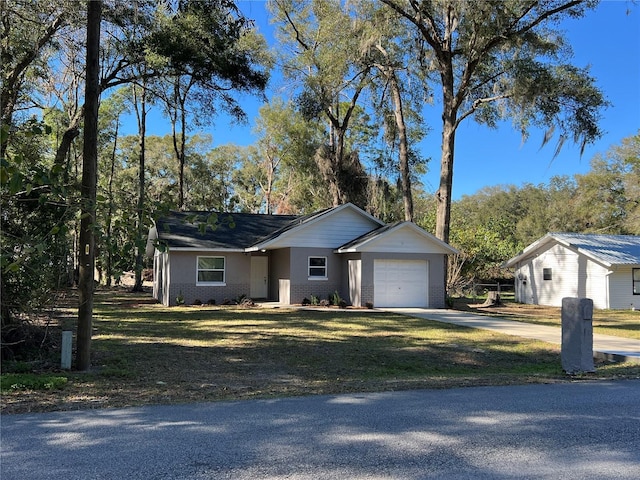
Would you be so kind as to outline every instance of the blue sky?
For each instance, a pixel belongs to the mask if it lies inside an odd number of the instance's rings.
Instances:
[[[623,138],[636,134],[640,128],[640,7],[627,0],[605,0],[584,18],[565,22],[562,27],[574,52],[573,64],[580,67],[590,66],[592,75],[612,106],[603,111],[601,127],[605,134],[597,143],[588,146],[581,158],[579,147],[567,142],[558,156],[553,158],[555,150],[554,140],[541,149],[543,131],[531,130],[529,140],[523,144],[521,135],[507,122],[497,129],[489,129],[468,119],[459,128],[456,140],[453,187],[453,200],[467,194],[473,194],[484,187],[505,184],[521,185],[525,183],[540,184],[547,183],[553,176],[586,173],[590,168],[590,160],[598,153],[604,154],[611,146],[619,144]],[[250,119],[247,125],[230,124],[222,117],[211,127],[203,132],[211,134],[215,146],[231,143],[246,145],[253,143],[252,129],[260,104],[253,96],[241,97],[241,102]],[[440,110],[436,107],[426,107],[424,116],[432,131],[421,144],[422,155],[430,158],[429,171],[422,180],[427,192],[433,192],[438,188],[440,151]],[[254,19],[259,30],[271,41],[272,27],[268,21],[263,1],[241,1],[237,2],[248,17]],[[149,127],[149,134],[162,135],[170,133],[169,123],[155,115]],[[279,86],[276,81],[271,86],[267,96],[272,96]]]

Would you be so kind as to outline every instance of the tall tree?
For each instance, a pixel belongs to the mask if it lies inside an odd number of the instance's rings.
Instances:
[[[290,187],[295,184],[301,193],[312,181],[311,177],[314,163],[314,154],[322,140],[321,133],[317,127],[317,122],[305,120],[292,103],[284,103],[279,97],[259,109],[259,116],[256,120],[255,132],[257,136],[257,155],[252,158],[258,172],[257,178],[263,197],[262,210],[268,214],[286,211],[291,202],[292,191]],[[305,176],[307,182],[299,181]]]
[[[0,70],[2,74],[0,91],[1,125],[13,125],[16,110],[33,106],[33,94],[36,88],[34,80],[44,80],[47,60],[54,50],[53,39],[75,19],[78,8],[77,2],[52,2],[45,0],[39,1],[0,0],[0,23],[2,27],[0,38]],[[4,158],[9,139],[5,135],[0,142],[0,157]]]
[[[148,90],[146,86],[146,81],[143,80],[141,85],[133,85],[133,101],[138,128],[138,139],[139,143],[138,154],[139,161],[138,166],[138,189],[136,214],[136,229],[137,233],[136,240],[135,273],[135,282],[132,291],[142,291],[142,275],[144,255],[145,248],[143,242],[145,235],[145,206],[146,202],[145,187],[145,179],[146,173],[145,164],[146,146],[145,148],[148,107]]]
[[[421,116],[416,112],[423,107],[424,99],[429,97],[429,88],[418,61],[419,53],[416,49],[416,42],[411,36],[405,22],[393,11],[369,0],[360,0],[357,4],[359,17],[366,21],[367,34],[361,36],[361,49],[369,51],[370,61],[378,73],[372,84],[373,89],[372,100],[376,112],[384,128],[385,144],[390,146],[399,158],[393,163],[399,174],[399,186],[404,206],[404,218],[409,221],[413,220],[414,212],[412,181],[420,167],[417,163],[422,163],[411,146],[421,140],[426,131]]]
[[[328,123],[328,140],[316,152],[316,161],[319,169],[327,181],[334,205],[350,202],[366,207],[366,188],[367,180],[357,149],[349,148],[348,137],[354,115],[358,111],[360,98],[369,85],[372,66],[365,60],[369,53],[360,49],[359,38],[365,28],[365,24],[352,15],[348,5],[335,0],[274,0],[270,5],[281,26],[283,41],[293,49],[292,55],[288,57],[285,72],[291,79],[301,80],[303,89],[298,99],[300,110],[309,119],[323,117]]]
[[[102,217],[102,230],[104,234],[100,241],[102,247],[100,251],[102,258],[96,260],[99,265],[103,265],[107,287],[111,287],[115,269],[115,263],[114,259],[118,243],[114,234],[114,219],[117,215],[117,207],[115,190],[116,176],[119,171],[118,157],[119,137],[121,122],[121,115],[128,110],[125,100],[125,89],[121,89],[102,101],[100,105],[100,135],[102,139],[99,144],[103,145],[98,177],[99,184],[98,189],[99,198],[103,197],[106,204],[106,211],[98,212]]]
[[[165,102],[168,115],[171,122],[174,152],[178,161],[179,169],[179,183],[178,181],[179,195],[178,207],[181,211],[185,208],[184,179],[184,172],[186,157],[187,117],[187,109],[186,105],[189,92],[194,85],[194,78],[183,78],[175,75],[172,79],[172,84],[170,89],[171,95]]]
[[[581,175],[576,175],[577,190],[580,194],[576,198],[576,206],[575,216],[581,220],[583,229],[592,232],[618,234],[638,234],[640,222],[640,134],[623,139],[621,144],[612,146],[603,154],[596,155],[591,162],[591,169],[588,173]]]
[[[547,141],[555,129],[560,131],[559,148],[566,138],[572,138],[583,147],[600,136],[598,124],[600,108],[607,104],[587,70],[562,62],[571,55],[560,31],[553,28],[560,20],[579,17],[597,2],[576,0],[501,0],[497,1],[473,0],[462,2],[455,0],[381,0],[390,8],[405,18],[415,28],[416,36],[425,46],[425,68],[434,68],[441,94],[442,118],[442,141],[440,185],[437,194],[436,237],[449,241],[455,140],[458,127],[466,118],[473,117],[479,122],[495,127],[500,119],[511,118],[525,137],[530,127],[538,125],[547,129]]]
[[[95,238],[93,229],[96,223],[96,194],[98,155],[97,149],[98,135],[98,116],[100,89],[99,85],[100,71],[100,33],[102,6],[102,0],[88,0],[87,5],[87,44],[86,67],[85,108],[83,160],[83,168],[81,194],[81,221],[79,242],[80,246],[78,291],[79,295],[76,368],[84,372],[91,368],[91,348],[95,259]]]

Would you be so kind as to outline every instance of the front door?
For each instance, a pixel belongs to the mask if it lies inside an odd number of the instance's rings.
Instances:
[[[253,299],[264,299],[268,297],[268,257],[264,256],[251,256],[251,274],[250,297]]]

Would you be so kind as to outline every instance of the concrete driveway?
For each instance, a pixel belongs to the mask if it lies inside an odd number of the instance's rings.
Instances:
[[[506,334],[558,344],[562,343],[561,328],[508,320],[494,317],[447,309],[397,308],[384,308],[385,311],[473,328],[486,329]],[[619,361],[625,361],[640,362],[640,340],[631,339],[609,335],[593,334],[593,346],[594,356]]]
[[[180,479],[486,479],[636,479],[640,477],[640,379],[616,382],[582,383],[413,391],[201,404],[2,416],[1,480]]]

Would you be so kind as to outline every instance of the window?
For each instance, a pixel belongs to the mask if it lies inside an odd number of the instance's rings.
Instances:
[[[543,280],[547,281],[548,280],[552,280],[552,268],[544,268],[543,271]]]
[[[640,268],[633,268],[632,274],[633,284],[633,294],[636,295],[640,295]]]
[[[225,281],[225,257],[197,257],[197,284],[223,284]]]
[[[327,279],[327,257],[308,257],[308,275],[309,279]]]

